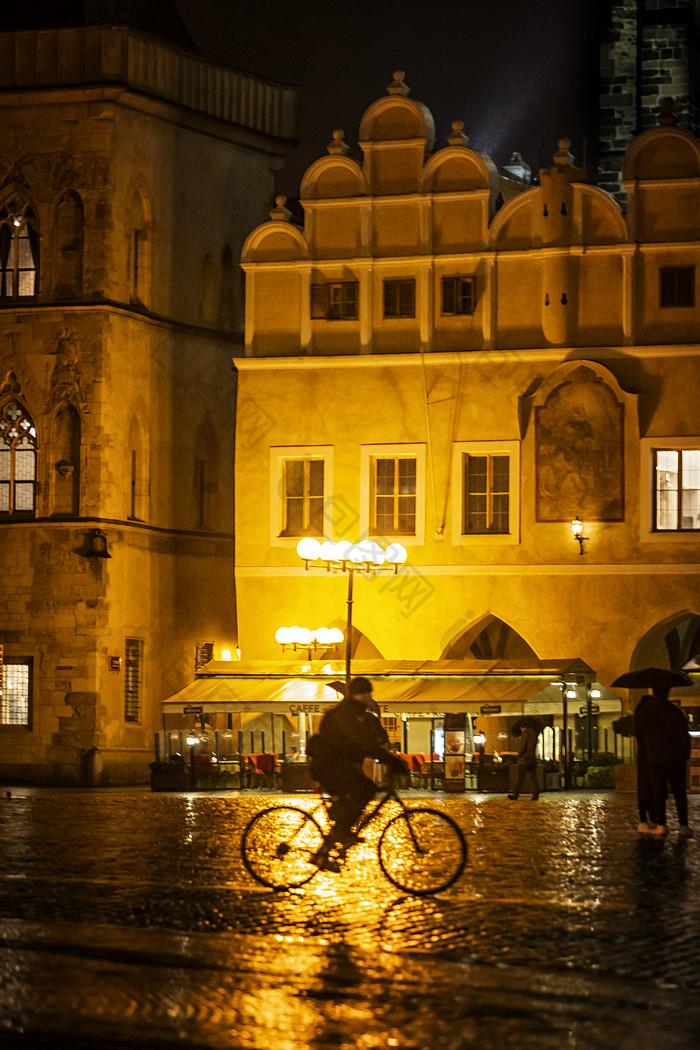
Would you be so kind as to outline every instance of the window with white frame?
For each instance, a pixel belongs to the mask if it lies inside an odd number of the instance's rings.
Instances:
[[[462,531],[463,535],[482,534],[504,534],[509,532],[510,512],[510,460],[508,454],[498,453],[472,454],[463,452],[462,463]]]
[[[653,449],[654,490],[653,529],[658,532],[671,532],[700,531],[700,448],[685,448],[663,449]]]
[[[124,678],[124,718],[126,722],[135,723],[140,722],[141,712],[142,687],[143,642],[140,638],[125,638]]]
[[[519,522],[520,490],[520,443],[516,440],[482,441],[456,442],[453,447],[452,482],[452,537],[455,544],[513,545],[520,542]]]
[[[0,725],[30,727],[31,721],[32,687],[32,659],[22,660],[10,660],[6,658],[2,664],[0,707]]]
[[[332,505],[332,476],[333,446],[272,446],[270,450],[270,542],[272,546],[294,546],[299,538],[308,535],[330,538],[335,526]]]
[[[305,457],[297,459],[284,459],[283,464],[283,518],[281,535],[301,537],[307,535],[323,535],[324,501],[324,461],[320,458]]]
[[[36,431],[32,420],[24,407],[16,401],[9,401],[0,410],[0,515],[25,514],[33,514],[35,510],[36,486],[36,450],[37,442]]]
[[[372,460],[371,528],[374,533],[384,536],[401,535],[416,535],[417,463],[415,456],[375,456]]]

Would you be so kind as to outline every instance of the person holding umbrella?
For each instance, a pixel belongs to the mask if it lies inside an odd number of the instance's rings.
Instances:
[[[686,720],[680,709],[669,700],[668,695],[671,687],[692,685],[692,681],[686,674],[655,668],[648,668],[621,676],[613,682],[613,686],[632,688],[644,687],[651,688],[652,696],[638,705],[635,714],[635,729],[642,769],[647,771],[641,786],[642,793],[639,797],[641,816],[642,802],[646,801],[650,819],[649,834],[663,836],[667,835],[666,814],[666,798],[668,785],[673,793],[679,822],[679,836],[686,838],[693,837],[693,831],[688,824],[688,805],[686,787],[686,768],[690,753],[690,737]]]
[[[517,762],[518,766],[516,781],[513,792],[508,795],[509,800],[517,800],[527,777],[530,782],[532,791],[531,800],[537,800],[539,796],[539,790],[536,773],[537,765],[536,750],[538,734],[529,718],[524,718],[520,723],[520,739]]]

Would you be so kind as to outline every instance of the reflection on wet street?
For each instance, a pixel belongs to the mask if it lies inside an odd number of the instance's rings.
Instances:
[[[667,841],[638,841],[633,796],[587,792],[546,794],[538,803],[510,802],[502,796],[437,797],[429,803],[453,816],[466,835],[469,854],[466,871],[450,890],[428,898],[402,896],[381,873],[374,835],[353,849],[341,874],[320,873],[297,891],[278,893],[258,885],[245,869],[240,854],[241,831],[254,813],[277,798],[252,795],[159,795],[145,790],[57,791],[18,788],[0,804],[0,1047],[160,1047],[298,1050],[339,1047],[459,1050],[463,1048],[640,1047],[692,1050],[700,1027],[700,840],[680,841],[672,828]],[[700,799],[690,796],[690,819],[700,831]],[[311,796],[295,795],[283,800],[311,807]]]

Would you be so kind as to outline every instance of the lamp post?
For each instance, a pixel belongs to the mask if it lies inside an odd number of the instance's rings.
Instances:
[[[314,568],[324,569],[328,573],[342,572],[347,574],[348,580],[345,643],[345,679],[346,697],[350,695],[352,639],[353,586],[355,573],[364,573],[370,577],[385,570],[398,574],[399,566],[405,562],[407,557],[406,549],[400,544],[391,542],[385,550],[373,540],[365,540],[354,545],[347,541],[340,541],[336,543],[329,541],[320,542],[312,537],[305,537],[297,544],[297,553],[304,562],[306,570]]]

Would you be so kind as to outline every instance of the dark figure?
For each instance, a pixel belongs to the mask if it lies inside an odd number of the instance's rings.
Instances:
[[[528,719],[524,719],[521,724],[520,742],[518,750],[516,783],[513,792],[507,796],[512,800],[517,800],[527,777],[530,781],[532,793],[531,800],[538,800],[539,792],[536,773],[537,766],[536,749],[538,735]]]
[[[378,789],[375,783],[362,772],[362,762],[367,757],[378,759],[399,774],[407,771],[406,763],[389,750],[387,734],[379,719],[368,710],[368,701],[372,700],[370,682],[364,678],[355,678],[350,684],[350,698],[344,698],[324,715],[319,732],[310,739],[308,751],[311,761],[310,771],[313,779],[318,781],[324,793],[336,797],[328,811],[333,826],[315,859],[320,867],[330,870],[339,870],[338,865],[327,856],[336,841],[347,848],[359,840],[351,828]]]
[[[652,698],[638,707],[634,717],[638,746],[638,752],[646,766],[649,789],[649,815],[656,826],[650,829],[650,834],[667,835],[666,818],[666,793],[669,784],[674,796],[680,828],[678,833],[683,837],[693,837],[693,832],[688,825],[688,807],[686,789],[686,767],[690,752],[690,737],[686,720],[681,710],[668,700],[668,689],[654,689]]]
[[[638,834],[645,835],[655,833],[655,824],[651,816],[651,796],[648,765],[643,748],[637,747],[637,794],[639,817]],[[646,694],[639,701],[635,710],[635,727],[638,712],[645,703],[653,699],[652,694]]]

